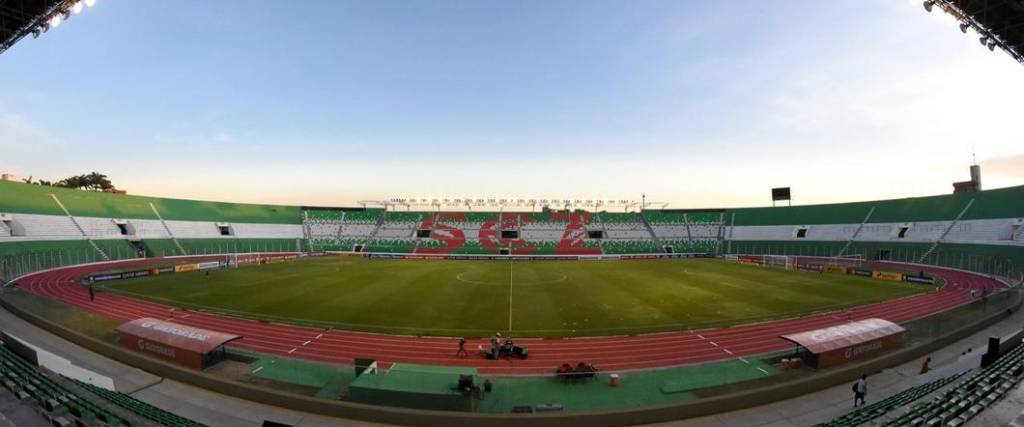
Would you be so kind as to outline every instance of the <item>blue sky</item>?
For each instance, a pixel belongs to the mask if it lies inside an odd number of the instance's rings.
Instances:
[[[130,193],[221,200],[281,203],[340,204],[398,196],[546,198],[638,198],[639,194],[680,207],[764,205],[770,186],[793,185],[796,203],[818,203],[947,193],[952,181],[965,179],[972,149],[978,153],[988,187],[1024,184],[1024,132],[1014,111],[1024,95],[1024,68],[1004,54],[983,49],[974,36],[960,34],[952,17],[925,12],[918,1],[867,0],[762,2],[616,1],[319,1],[315,2],[99,0],[96,6],[36,39],[24,39],[0,58],[0,171],[51,179],[94,170],[105,172]]]

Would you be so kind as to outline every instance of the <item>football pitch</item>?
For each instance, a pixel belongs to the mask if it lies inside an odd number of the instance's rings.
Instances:
[[[574,261],[381,260],[325,257],[201,273],[193,272],[125,280],[102,285],[102,290],[178,307],[197,309],[265,320],[373,332],[449,336],[486,336],[498,331],[520,337],[545,337],[621,335],[729,325],[798,315],[871,303],[928,291],[930,287],[837,274],[808,273],[753,266],[713,259]]]

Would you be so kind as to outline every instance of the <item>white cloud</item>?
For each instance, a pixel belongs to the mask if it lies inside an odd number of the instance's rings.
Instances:
[[[980,163],[982,167],[983,174],[991,174],[1003,177],[1024,179],[1024,154],[1013,155],[993,158],[982,160]]]

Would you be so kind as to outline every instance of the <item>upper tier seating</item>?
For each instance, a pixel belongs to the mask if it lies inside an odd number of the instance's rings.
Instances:
[[[171,237],[164,225],[158,220],[147,220],[133,219],[128,221],[134,228],[135,236],[145,239],[148,238],[169,238]]]
[[[11,213],[65,215],[51,195],[56,196],[72,215],[77,217],[157,219],[150,204],[154,205],[164,219],[196,221],[269,223],[284,224],[301,224],[301,208],[291,206],[259,205],[158,198],[105,193],[26,184],[8,181],[0,181],[0,212]]]
[[[74,219],[82,228],[85,233],[91,238],[124,238],[125,236],[111,219],[107,218],[77,217]]]
[[[24,214],[9,214],[10,217],[24,228],[25,236],[21,237],[16,237],[0,238],[6,240],[54,240],[83,239],[85,238],[69,217],[62,215],[46,215]]]

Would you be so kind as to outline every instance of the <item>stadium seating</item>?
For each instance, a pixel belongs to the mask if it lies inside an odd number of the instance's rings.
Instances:
[[[116,405],[126,409],[138,415],[164,426],[177,427],[203,427],[204,425],[148,404],[125,394],[109,390],[79,381],[75,381],[79,386],[92,393]]]
[[[5,194],[0,200],[0,212],[11,212],[47,215],[65,215],[50,195],[55,195],[72,215],[102,218],[119,218],[158,219],[153,210],[154,206],[164,220],[239,222],[288,224],[301,224],[301,208],[290,206],[258,205],[157,198],[94,192],[26,184],[8,181],[0,181],[0,193]]]
[[[5,388],[23,400],[35,404],[53,418],[63,418],[68,421],[77,420],[83,425],[111,425],[136,426],[142,424],[136,420],[118,415],[97,402],[105,400],[153,422],[159,425],[171,427],[203,427],[204,425],[145,403],[124,394],[108,390],[79,381],[60,377],[54,374],[48,374],[29,364],[5,347],[0,345],[0,380]],[[74,390],[74,385],[86,391]]]
[[[855,427],[876,419],[895,409],[908,405],[946,386],[962,376],[963,372],[910,388],[877,402],[867,405],[836,418],[826,423],[819,423],[814,427]]]
[[[118,416],[87,398],[74,392],[59,382],[30,365],[4,346],[0,346],[0,374],[4,387],[24,401],[30,402],[42,408],[52,416],[69,418],[81,420],[82,425],[97,425],[101,422],[105,425],[136,425],[133,421]]]
[[[999,358],[995,363],[983,369],[979,369],[949,390],[936,397],[930,402],[912,408],[904,414],[883,424],[888,427],[919,426],[962,426],[986,408],[992,406],[1018,384],[1024,376],[1024,345],[1018,345],[1013,350]]]
[[[639,254],[646,254],[663,253],[664,249],[651,240],[605,240],[600,244],[606,254],[628,254],[632,253]]]
[[[393,253],[412,253],[415,249],[417,243],[416,239],[374,239],[367,242],[364,251],[370,252]]]
[[[116,259],[138,253],[128,241],[141,241],[145,256],[215,253],[226,251],[273,248],[310,248],[314,250],[348,251],[361,244],[366,251],[472,254],[492,254],[511,244],[515,253],[552,254],[594,254],[659,253],[671,245],[674,251],[716,254],[733,253],[842,256],[930,263],[998,274],[1024,271],[1024,228],[1017,224],[1024,212],[1019,202],[1024,196],[1024,186],[966,194],[811,206],[706,210],[668,210],[646,209],[641,212],[452,212],[388,211],[378,208],[312,208],[208,202],[108,194],[1,181],[0,211],[8,222],[0,222],[0,256],[26,254],[54,261],[32,261],[33,266],[67,263],[67,254],[75,260],[104,260],[105,254],[83,255],[79,252],[93,243]],[[519,239],[501,239],[499,230],[520,230]],[[416,230],[429,227],[435,233],[429,238],[416,238]],[[603,231],[604,239],[589,239],[586,231]],[[26,245],[21,244],[49,240],[69,243]],[[218,224],[227,224],[231,235],[224,236]],[[123,231],[116,223],[127,225]]]

